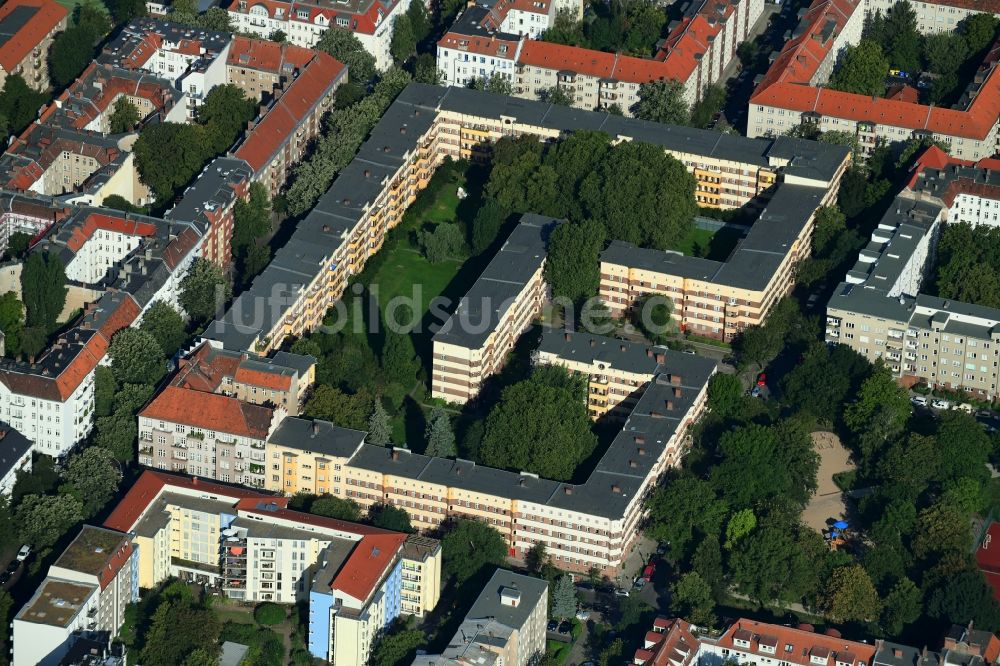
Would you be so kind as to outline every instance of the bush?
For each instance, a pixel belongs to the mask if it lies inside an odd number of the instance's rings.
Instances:
[[[286,618],[286,613],[284,608],[278,604],[265,602],[257,606],[254,611],[254,619],[259,625],[268,626],[276,625],[282,623]]]

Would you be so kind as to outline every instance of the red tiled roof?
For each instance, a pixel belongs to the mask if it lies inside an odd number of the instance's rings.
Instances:
[[[156,226],[152,223],[116,216],[94,213],[90,213],[82,224],[74,225],[71,236],[66,243],[68,248],[76,254],[98,229],[116,232],[132,236],[153,236],[156,232]]]
[[[118,573],[128,560],[133,552],[133,545],[130,539],[125,541],[124,547],[118,548],[115,554],[106,567],[103,568],[99,576],[99,583],[102,590],[106,589],[114,580]],[[127,536],[123,534],[123,539]]]
[[[267,407],[245,403],[233,397],[181,388],[174,386],[168,386],[158,395],[138,414],[142,417],[182,424],[189,426],[262,440],[266,439],[271,422],[273,411]]]
[[[858,666],[862,663],[868,664],[872,662],[876,649],[874,645],[856,642],[810,631],[746,619],[740,619],[726,630],[717,643],[720,647],[772,657],[789,663],[807,666],[811,663],[810,656],[836,656],[836,661]],[[749,647],[736,646],[733,640],[745,640],[749,642]],[[774,647],[772,651],[759,650],[761,643]]]
[[[534,40],[527,40],[523,46],[517,64],[561,71],[567,71],[591,77],[634,83],[644,83],[666,78],[685,80],[688,76],[675,65],[680,64],[680,58],[669,61],[651,60]]]
[[[699,642],[691,631],[691,624],[681,619],[674,619],[659,617],[654,622],[652,630],[646,633],[643,648],[637,649],[634,656],[634,663],[646,666],[688,666],[698,652]]]
[[[315,56],[277,99],[261,121],[249,131],[235,153],[235,157],[245,160],[256,172],[260,172],[292,138],[296,127],[342,79],[346,70],[344,65],[324,52],[316,52]]]
[[[377,585],[406,540],[406,535],[398,533],[367,534],[355,547],[331,583],[331,588],[344,593],[356,599],[365,600],[374,592]]]
[[[17,9],[23,7],[38,8],[24,26],[0,47],[0,65],[9,73],[15,68],[42,42],[46,35],[59,25],[67,16],[68,10],[53,0],[8,0],[0,9],[0,21]]]
[[[886,97],[888,99],[916,104],[919,103],[919,91],[915,87],[907,85],[895,85],[888,90]]]
[[[104,522],[103,527],[124,532],[132,531],[146,509],[159,495],[166,486],[198,490],[237,501],[243,498],[265,498],[272,502],[278,499],[247,488],[226,486],[193,478],[169,474],[146,469]]]
[[[469,35],[449,32],[444,35],[438,43],[442,47],[455,49],[466,52],[503,58],[509,60],[513,60],[517,51],[517,46],[520,40],[505,40],[492,35],[488,37]]]
[[[231,44],[226,65],[279,73],[286,65],[297,69],[305,67],[316,53],[310,49],[300,47],[288,44],[281,44],[267,40],[254,39],[241,36],[236,36]]]
[[[236,370],[234,378],[236,382],[248,384],[255,386],[276,390],[285,391],[289,390],[291,386],[291,377],[287,375],[283,375],[270,372],[265,372],[242,367]]]

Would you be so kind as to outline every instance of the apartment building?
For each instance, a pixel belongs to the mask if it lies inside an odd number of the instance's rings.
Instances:
[[[989,13],[1000,16],[1000,6],[995,2],[971,2],[967,0],[911,0],[911,5],[916,15],[918,30],[923,34],[930,34],[955,31],[961,21],[975,14],[982,13]],[[889,0],[866,0],[866,10],[872,12],[880,12],[885,16],[895,3]]]
[[[44,92],[49,87],[48,56],[55,35],[67,27],[69,17],[67,9],[53,0],[10,0],[0,7],[0,90],[9,75],[20,75],[30,87]]]
[[[249,602],[309,603],[309,650],[318,658],[352,666],[366,665],[374,639],[401,613],[404,570],[422,575],[432,558],[440,568],[440,549],[421,536],[408,548],[409,535],[289,510],[287,499],[174,475],[146,470],[108,518],[104,527],[126,530],[134,535],[138,551],[138,580],[143,587],[152,587],[173,575],[217,588],[228,597]],[[437,604],[439,590],[431,579],[421,579],[422,614]]]
[[[898,379],[906,385],[922,382],[945,388],[963,390],[978,399],[990,400],[998,395],[997,363],[1000,352],[1000,310],[932,296],[919,292],[925,278],[932,268],[934,247],[941,225],[954,222],[995,225],[995,212],[1000,214],[1000,182],[989,168],[996,160],[986,160],[976,165],[948,158],[939,149],[930,149],[921,156],[907,187],[898,195],[873,232],[871,240],[827,304],[826,342],[845,344],[872,361],[881,359]]]
[[[47,575],[29,601],[22,607],[13,620],[13,665],[18,666],[57,666],[81,634],[93,637],[101,636],[106,641],[117,635],[124,621],[126,606],[139,599],[138,554],[131,536],[120,531],[85,525],[77,536],[49,569]]]
[[[409,535],[403,546],[403,559],[401,571],[401,613],[407,615],[422,616],[436,605],[438,592],[441,588],[441,544],[439,540],[417,535]]]
[[[615,240],[601,254],[600,298],[615,317],[622,317],[649,296],[665,297],[671,303],[672,316],[682,331],[728,341],[750,326],[762,324],[775,303],[792,290],[795,280],[795,267],[801,259],[809,256],[816,212],[820,207],[833,204],[837,189],[790,184],[787,180],[775,188],[749,231],[724,262],[687,256],[677,252],[646,249]]]
[[[650,630],[645,635],[642,647],[636,649],[632,662],[637,666],[690,666],[698,663],[700,642],[693,632],[695,628],[683,619],[659,617],[654,620]]]
[[[746,39],[763,12],[763,0],[703,0],[685,5],[681,19],[671,24],[669,34],[652,59],[639,58],[535,40],[552,20],[547,14],[537,13],[527,18],[517,11],[519,3],[482,0],[464,10],[438,44],[436,58],[445,84],[465,87],[473,79],[498,75],[511,81],[513,94],[524,99],[538,99],[551,89],[557,87],[568,93],[575,107],[590,110],[616,107],[626,114],[639,101],[638,92],[642,84],[663,79],[679,80],[684,86],[684,99],[689,105],[701,98],[706,87],[720,80],[723,72],[735,56],[737,45]],[[536,12],[551,10],[545,3],[534,2]]]
[[[507,538],[510,557],[521,558],[537,543],[542,543],[559,568],[584,572],[593,567],[615,576],[635,541],[643,514],[642,499],[668,467],[676,465],[687,448],[688,430],[705,408],[708,382],[716,367],[709,359],[664,350],[649,358],[645,349],[633,344],[627,352],[648,359],[647,374],[625,424],[589,478],[578,485],[542,479],[531,473],[491,469],[466,460],[436,458],[415,454],[407,449],[378,447],[364,442],[365,433],[343,429],[324,422],[287,417],[268,442],[265,453],[271,468],[267,488],[288,494],[322,488],[334,496],[351,499],[366,509],[383,502],[406,510],[416,528],[431,531],[453,516],[487,522]],[[592,349],[588,340],[595,339],[599,348],[617,347],[619,341],[573,333],[579,349]],[[567,348],[564,354],[536,361],[567,364],[574,356]],[[595,357],[589,374],[599,374],[601,361]]]
[[[32,449],[31,442],[8,424],[0,420],[0,496],[10,497],[12,493],[19,472],[29,473],[32,468]]]
[[[454,403],[463,403],[476,398],[484,381],[501,369],[517,340],[540,312],[546,295],[546,286],[543,275],[548,239],[558,222],[554,219],[526,213],[497,254],[460,302],[454,312],[433,337],[432,396]]]
[[[66,271],[68,292],[62,318],[81,308],[84,314],[69,326],[48,349],[32,359],[0,361],[0,417],[33,442],[36,451],[58,457],[67,454],[92,429],[94,401],[93,384],[95,367],[104,360],[111,338],[119,329],[141,322],[142,313],[155,301],[161,300],[176,306],[180,282],[199,251],[204,232],[196,223],[167,222],[149,217],[86,207],[72,207],[38,198],[22,207],[20,195],[1,194],[5,209],[19,212],[9,222],[14,229],[38,229],[32,251],[46,251],[58,255]],[[0,289],[20,294],[20,263],[8,263],[0,277]]]
[[[558,365],[587,378],[588,414],[595,420],[608,416],[617,420],[625,420],[635,407],[644,390],[655,375],[657,367],[664,362],[669,352],[666,347],[648,345],[579,332],[573,332],[548,329],[543,333],[539,345],[532,358],[533,364]]]
[[[409,9],[409,0],[352,0],[333,2],[329,0],[271,0],[264,2],[233,0],[227,7],[234,30],[267,38],[276,31],[282,31],[291,44],[301,47],[313,48],[328,28],[350,31],[375,59],[377,69],[385,71],[393,62],[390,48],[394,21]]]
[[[846,147],[791,139],[749,139],[703,130],[659,124],[597,112],[588,112],[461,88],[411,84],[404,90],[375,127],[355,159],[342,170],[337,179],[266,268],[225,314],[206,328],[205,337],[219,341],[226,349],[263,352],[280,347],[283,341],[315,330],[328,310],[344,292],[348,278],[361,270],[368,258],[380,249],[387,231],[400,221],[404,212],[444,158],[488,161],[490,145],[504,136],[534,136],[548,142],[577,129],[602,131],[621,140],[640,140],[660,146],[681,161],[695,177],[700,205],[729,209],[740,207],[776,186],[798,185],[817,189],[832,198],[849,158]]]
[[[203,245],[202,256],[224,269],[228,268],[232,262],[231,246],[236,202],[247,198],[253,171],[249,164],[240,159],[223,156],[211,161],[184,192],[180,199],[164,216],[168,219],[202,223],[208,231]]]
[[[750,98],[747,136],[777,136],[804,124],[815,126],[820,131],[841,131],[856,135],[861,154],[868,155],[881,143],[901,143],[913,138],[932,138],[945,144],[952,156],[974,160],[992,156],[997,152],[1000,111],[1000,42],[994,46],[982,63],[962,97],[954,107],[928,106],[904,97],[874,97],[838,91],[824,87],[843,48],[859,42],[865,11],[885,11],[892,3],[887,0],[815,0]],[[926,34],[956,29],[956,23],[969,14],[1000,9],[958,0],[947,0],[943,2],[914,2],[920,30]]]
[[[545,580],[514,573],[504,569],[497,569],[475,601],[443,653],[418,655],[412,662],[413,666],[431,666],[443,664],[447,666],[529,666],[536,663],[544,655],[546,647],[546,626],[548,614],[548,586]]]

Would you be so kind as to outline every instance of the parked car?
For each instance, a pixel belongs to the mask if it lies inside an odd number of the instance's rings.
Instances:
[[[576,614],[576,619],[581,621],[585,621],[589,620],[591,615],[590,611],[579,609]]]
[[[644,587],[647,581],[645,578],[639,577],[634,581],[634,585],[635,589],[640,590]]]
[[[947,400],[940,399],[936,399],[932,401],[931,406],[936,409],[945,410],[949,409],[951,405]]]
[[[911,403],[915,406],[926,407],[928,403],[928,399],[924,396],[918,396],[914,396],[910,398]]]
[[[7,574],[11,575],[17,571],[21,567],[21,562],[15,559],[11,561],[8,565],[6,569]]]
[[[569,634],[572,628],[572,624],[568,621],[563,621],[558,628],[558,633],[565,634]]]
[[[0,586],[5,585],[9,581],[11,577],[11,573],[5,571],[0,573]]]
[[[644,569],[641,577],[647,582],[651,581],[655,573],[656,567],[654,563],[650,562]]]
[[[762,397],[763,393],[760,386],[754,386],[751,391],[751,396],[754,397]]]
[[[555,620],[550,620],[547,625],[547,631],[554,632],[558,630],[559,623]]]
[[[656,551],[657,555],[662,556],[666,554],[669,548],[669,543],[665,542],[662,542],[658,544]]]
[[[615,590],[615,594],[616,596],[625,597],[629,597],[630,593],[628,589],[622,588],[616,588]]]
[[[22,562],[27,559],[30,555],[32,551],[30,545],[23,545],[18,552],[17,557],[17,562]]]
[[[766,386],[766,374],[761,372],[758,376],[756,384],[758,387],[762,387]]]
[[[970,415],[974,413],[975,409],[971,404],[965,403],[960,403],[962,404],[957,404],[952,408],[956,410],[962,411]]]

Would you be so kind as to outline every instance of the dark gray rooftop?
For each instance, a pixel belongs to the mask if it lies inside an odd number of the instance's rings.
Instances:
[[[11,472],[20,461],[31,449],[32,443],[18,431],[7,423],[0,421],[0,478],[4,477]]]
[[[455,311],[434,336],[434,341],[448,343],[470,348],[477,348],[483,346],[524,288],[541,267],[546,259],[548,237],[559,222],[552,218],[526,213],[496,255],[459,304]]]
[[[31,19],[39,10],[39,6],[21,5],[10,11],[0,22],[0,47],[2,47],[22,29],[28,24]]]
[[[166,214],[166,218],[187,221],[201,221],[208,222],[207,214],[231,206],[237,196],[236,187],[250,180],[252,173],[251,167],[243,160],[227,157],[220,157],[211,162],[185,191],[180,201]]]
[[[271,443],[286,447],[338,458],[347,458],[354,454],[363,443],[366,433],[364,432],[340,427],[326,421],[317,420],[313,421],[294,417],[289,417],[284,419],[268,440]]]
[[[673,352],[662,346],[655,346],[581,332],[570,332],[551,328],[544,331],[539,344],[538,351],[556,355],[564,359],[571,359],[589,363],[596,361],[604,363],[615,369],[633,373],[652,374],[657,365],[655,354],[670,355],[672,361],[675,356],[684,356],[678,352]]]
[[[466,615],[466,619],[473,620],[492,618],[504,625],[519,630],[523,628],[535,606],[547,595],[548,586],[546,580],[514,573],[504,569],[497,569]],[[506,591],[519,593],[519,600],[516,605],[502,603],[501,594]]]

